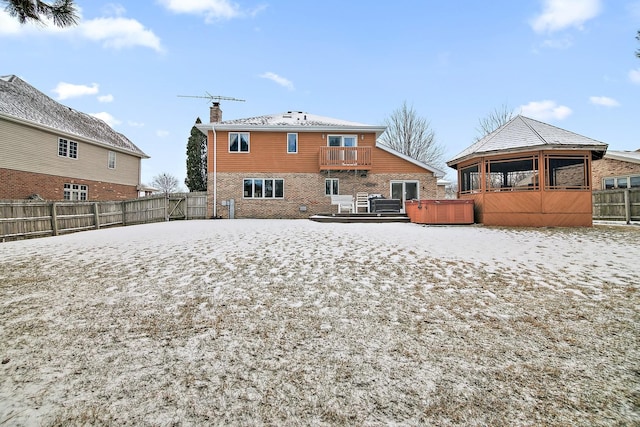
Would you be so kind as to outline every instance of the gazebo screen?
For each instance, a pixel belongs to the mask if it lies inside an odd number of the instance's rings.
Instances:
[[[460,193],[476,193],[480,191],[480,183],[479,168],[479,164],[476,163],[460,170]]]
[[[528,156],[530,157],[502,160],[486,160],[486,189],[489,191],[525,191],[538,189],[538,156]]]
[[[585,155],[581,156],[561,155],[545,155],[546,165],[546,172],[545,189],[555,190],[576,189],[581,190],[590,188],[588,163],[589,157]]]

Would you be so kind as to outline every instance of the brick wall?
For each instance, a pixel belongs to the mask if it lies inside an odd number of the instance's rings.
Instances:
[[[602,181],[604,177],[616,177],[634,175],[640,175],[640,164],[604,158],[592,162],[593,190],[603,190]]]
[[[45,200],[63,200],[64,183],[88,185],[88,200],[95,201],[124,200],[138,197],[137,187],[98,181],[84,180],[72,178],[5,169],[0,168],[0,199],[25,199],[32,195],[37,194]]]
[[[336,212],[338,208],[330,204],[330,197],[325,195],[325,178],[339,178],[340,194],[354,194],[358,192],[366,192],[370,194],[381,194],[386,197],[390,197],[390,180],[418,180],[420,185],[420,199],[433,199],[437,197],[437,179],[428,173],[420,174],[369,174],[365,177],[353,172],[331,172],[330,174],[320,173],[276,174],[252,173],[218,173],[217,182],[218,189],[217,200],[217,216],[225,218],[229,217],[228,207],[222,205],[223,200],[235,199],[235,218],[307,218],[311,215],[323,213]],[[244,178],[276,178],[284,180],[284,199],[243,199],[243,182]],[[208,217],[213,217],[213,174],[209,174],[208,181]],[[301,205],[307,209],[300,211]]]

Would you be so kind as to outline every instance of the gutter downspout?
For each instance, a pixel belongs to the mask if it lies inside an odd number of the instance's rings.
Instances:
[[[212,122],[213,140],[214,144],[213,151],[214,149],[213,157],[214,155],[213,162],[213,218],[216,219],[217,217],[217,136],[214,124]]]

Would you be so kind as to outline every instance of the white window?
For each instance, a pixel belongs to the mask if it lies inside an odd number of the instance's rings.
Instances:
[[[85,201],[88,197],[88,189],[87,185],[73,184],[64,184],[64,200]]]
[[[229,152],[249,152],[250,142],[249,133],[245,133],[229,132]]]
[[[108,168],[111,169],[115,169],[116,167],[116,153],[112,151],[109,151],[108,154]]]
[[[327,141],[327,145],[333,147],[353,147],[357,146],[357,135],[328,135]]]
[[[287,153],[297,153],[298,151],[298,134],[296,133],[288,133],[287,136]]]
[[[284,185],[283,179],[261,178],[248,178],[243,180],[243,198],[270,199],[283,199]]]
[[[325,195],[338,195],[339,193],[339,179],[335,178],[327,178],[329,179],[325,179]]]
[[[631,176],[609,177],[603,178],[603,189],[636,188],[640,187],[640,175],[633,175]]]
[[[58,155],[62,157],[67,157],[76,159],[78,156],[78,146],[77,142],[68,140],[64,138],[59,138],[58,145]]]

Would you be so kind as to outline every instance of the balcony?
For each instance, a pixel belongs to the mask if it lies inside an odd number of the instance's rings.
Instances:
[[[372,165],[371,152],[371,147],[321,147],[319,154],[319,167],[321,171],[332,170],[370,170]]]

